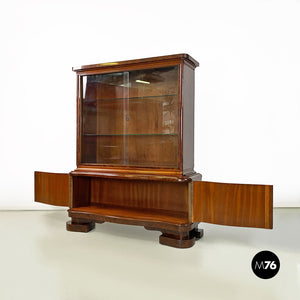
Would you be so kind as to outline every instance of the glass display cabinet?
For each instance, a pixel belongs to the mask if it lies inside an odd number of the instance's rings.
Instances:
[[[194,171],[194,70],[200,64],[187,53],[151,58],[83,66],[74,68],[77,78],[77,168],[72,172],[63,174],[39,172],[35,172],[35,201],[54,205],[69,206],[68,213],[72,220],[67,222],[67,230],[72,231],[89,232],[97,223],[110,222],[143,226],[147,229],[161,231],[159,240],[161,244],[181,248],[194,246],[195,240],[202,237],[203,231],[197,227],[199,222],[207,222],[225,225],[267,228],[272,228],[272,186],[266,185],[233,184],[206,182],[201,180],[202,176]]]
[[[143,70],[126,71],[113,73],[92,75],[83,75],[80,79],[81,106],[82,112],[80,127],[80,163],[86,164],[120,166],[141,167],[176,168],[178,163],[178,66]]]

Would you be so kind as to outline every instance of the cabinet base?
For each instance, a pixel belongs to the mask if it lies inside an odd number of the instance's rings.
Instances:
[[[168,246],[178,248],[188,248],[192,247],[195,243],[195,241],[203,236],[203,230],[197,228],[199,223],[179,224],[164,222],[160,222],[152,220],[148,220],[130,219],[123,217],[117,217],[86,214],[69,210],[69,216],[73,219],[70,221],[68,221],[66,226],[68,231],[85,232],[92,230],[95,226],[95,222],[100,223],[109,222],[123,224],[144,226],[145,229],[149,230],[153,230],[162,232],[159,238],[159,243]]]

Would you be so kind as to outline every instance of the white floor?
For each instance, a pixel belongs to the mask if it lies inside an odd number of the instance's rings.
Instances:
[[[67,213],[63,211],[0,211],[0,234],[1,238],[0,259],[0,300],[21,299],[63,300],[124,299],[170,299],[174,300],[205,299],[237,299],[241,300],[278,299],[291,300],[300,298],[300,209],[274,209],[274,230],[238,228],[205,224],[200,224],[205,231],[205,236],[189,249],[176,249],[160,245],[158,241],[159,232],[146,231],[143,227],[122,225],[108,223],[96,225],[96,229],[88,233],[66,232]],[[253,256],[261,250],[269,250],[276,253],[282,265],[279,272],[273,279],[264,280],[257,277],[252,273],[251,264]]]

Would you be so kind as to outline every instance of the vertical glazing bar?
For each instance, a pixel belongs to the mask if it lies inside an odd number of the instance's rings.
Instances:
[[[128,135],[130,118],[129,105],[129,90],[130,86],[129,77],[129,72],[123,72],[123,123],[123,164],[128,166],[129,162],[129,155],[128,150],[129,152],[129,148],[128,141],[129,143]]]
[[[82,77],[84,76],[77,75],[77,96],[76,94],[77,100],[77,144],[77,155],[76,159],[77,161],[77,165],[82,162],[81,152],[82,144],[82,133],[81,129],[82,119],[81,113],[82,113],[82,89]]]

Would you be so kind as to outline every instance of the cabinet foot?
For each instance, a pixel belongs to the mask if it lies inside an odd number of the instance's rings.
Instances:
[[[179,248],[188,248],[192,247],[195,243],[195,237],[194,237],[187,239],[183,239],[179,236],[172,235],[172,236],[168,234],[161,234],[159,238],[159,243],[163,245]]]
[[[66,224],[66,228],[68,231],[81,232],[88,232],[95,228],[95,222],[91,221],[76,219],[72,218],[72,220],[67,222]]]
[[[159,226],[145,226],[145,229],[150,230],[157,230],[162,232],[159,238],[159,243],[163,245],[179,248],[189,248],[194,245],[196,240],[200,239],[203,235],[203,229],[198,229],[197,227],[198,223],[192,223],[185,225],[165,225],[164,228],[159,228]]]

